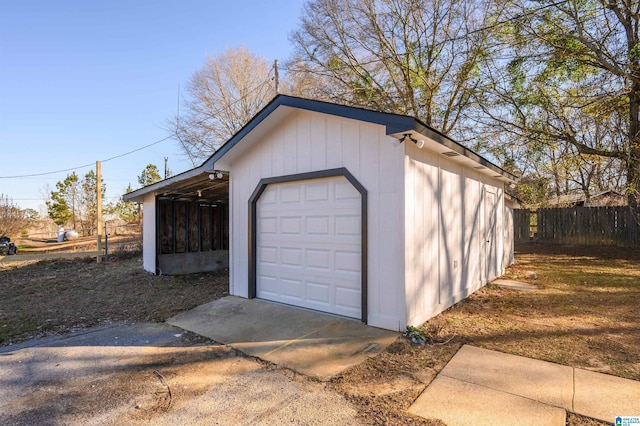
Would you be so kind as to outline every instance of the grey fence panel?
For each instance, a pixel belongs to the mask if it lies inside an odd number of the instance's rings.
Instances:
[[[640,247],[640,230],[638,213],[627,206],[616,206],[614,207],[582,207],[538,209],[536,213],[537,217],[537,229],[536,240],[540,242],[563,244],[611,246],[628,247]],[[522,213],[522,221],[517,221],[518,215],[514,215],[514,226],[516,226],[516,241],[522,241],[526,239],[517,239],[519,228],[523,227],[526,220]]]
[[[530,210],[526,209],[514,209],[514,240],[517,242],[530,241],[530,224],[531,214]]]

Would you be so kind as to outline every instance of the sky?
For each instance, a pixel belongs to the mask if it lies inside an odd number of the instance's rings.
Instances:
[[[82,178],[100,159],[103,179],[107,187],[106,202],[115,202],[130,183],[133,189],[139,187],[137,178],[148,163],[155,164],[164,174],[164,158],[168,157],[168,166],[174,175],[194,167],[172,138],[155,144],[170,135],[164,127],[166,120],[176,114],[180,87],[185,87],[193,73],[203,66],[207,56],[221,54],[225,49],[243,46],[268,60],[284,62],[293,51],[288,35],[299,26],[303,0],[233,0],[176,0],[172,1],[128,0],[77,1],[61,0],[0,0],[0,193],[10,198],[20,207],[45,211],[43,193],[55,189],[55,184],[74,170]],[[103,161],[151,144],[155,145],[108,161]],[[48,173],[72,168],[64,172]]]

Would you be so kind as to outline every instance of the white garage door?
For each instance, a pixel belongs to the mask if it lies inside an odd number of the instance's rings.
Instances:
[[[345,177],[336,177],[272,184],[268,185],[260,197],[257,204],[256,296],[260,298],[355,318],[361,319],[361,195]]]

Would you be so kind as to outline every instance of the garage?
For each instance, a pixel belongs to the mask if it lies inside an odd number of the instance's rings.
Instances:
[[[513,257],[513,239],[508,239],[504,186],[515,183],[516,177],[414,118],[307,99],[279,95],[199,167],[126,195],[124,199],[145,202],[145,259],[153,260],[164,233],[155,223],[198,223],[196,215],[178,214],[166,209],[153,214],[158,199],[172,198],[178,213],[186,196],[192,203],[204,198],[212,205],[223,205],[228,234],[228,247],[229,293],[234,296],[261,299],[355,319],[380,328],[401,331],[408,325],[418,325],[458,302],[504,272]],[[182,238],[196,246],[197,239],[176,231],[175,251],[161,256],[184,256]],[[224,183],[226,194],[214,197],[213,190]],[[145,270],[154,271],[155,263],[145,261]],[[200,251],[209,247],[200,242]]]
[[[359,319],[362,317],[362,298],[361,195],[343,175],[325,178],[300,180],[268,184],[256,202],[256,296],[259,298]]]

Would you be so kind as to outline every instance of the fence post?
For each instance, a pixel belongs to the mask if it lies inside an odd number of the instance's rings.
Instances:
[[[97,263],[101,263],[102,259],[102,240],[100,234],[102,230],[102,188],[101,165],[101,161],[96,161],[96,179],[97,185],[96,192],[97,214],[96,233],[97,231],[97,249],[98,253],[97,258]]]
[[[104,226],[105,245],[105,262],[109,261],[108,260],[109,251],[108,240],[107,223],[105,223]]]

